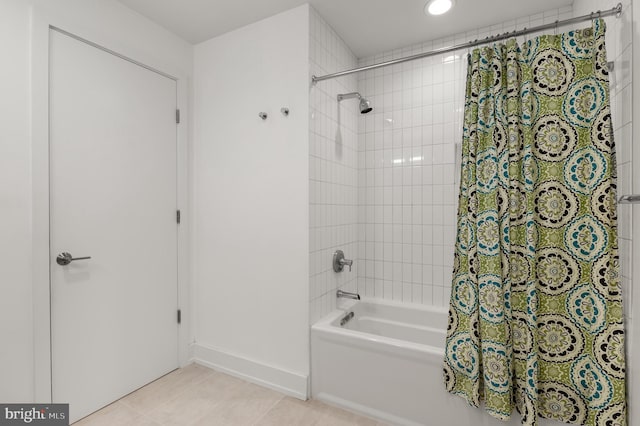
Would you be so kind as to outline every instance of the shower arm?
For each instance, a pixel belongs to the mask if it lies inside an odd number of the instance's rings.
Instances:
[[[362,96],[357,92],[350,92],[352,93],[342,94],[338,94],[337,97],[338,102],[343,101],[341,100],[355,98],[362,100]]]

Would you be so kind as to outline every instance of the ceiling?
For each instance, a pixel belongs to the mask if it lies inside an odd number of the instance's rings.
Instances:
[[[417,43],[471,30],[573,4],[573,0],[456,0],[456,5],[449,13],[439,16],[425,16],[423,9],[427,0],[119,0],[120,2],[153,20],[184,39],[194,44],[309,2],[341,36],[357,57],[362,57]]]

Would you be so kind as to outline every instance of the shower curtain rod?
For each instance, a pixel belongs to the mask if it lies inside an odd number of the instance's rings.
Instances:
[[[456,45],[443,47],[426,52],[402,58],[334,73],[321,76],[312,75],[312,83],[315,84],[321,81],[384,67],[437,55],[493,42],[504,39],[528,34],[555,28],[562,26],[614,15],[618,18],[622,12],[622,4],[618,3],[616,7],[605,11],[601,11],[593,12],[589,14],[560,21],[558,20],[552,23],[524,29],[486,37],[486,38]]]

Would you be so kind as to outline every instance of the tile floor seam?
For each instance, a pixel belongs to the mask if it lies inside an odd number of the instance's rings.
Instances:
[[[159,422],[156,420],[147,415],[143,414],[141,414],[140,417],[154,423],[156,423],[159,425],[164,426],[164,423],[160,422]]]
[[[207,415],[217,407],[224,402],[228,401],[232,398],[226,394],[224,397],[218,400],[210,406],[206,413],[205,413],[201,416],[189,423],[191,424],[189,425],[196,424],[201,420],[204,419]],[[243,384],[236,384],[238,385],[234,385],[232,389],[236,389],[234,388],[239,387]]]
[[[284,398],[286,396],[282,395],[281,396],[281,397],[273,403],[271,407],[267,410],[257,419],[252,423],[252,426],[254,426],[258,424],[266,415],[274,409],[276,405],[280,403]]]
[[[155,423],[157,423],[161,424],[163,423],[159,422],[143,412],[135,408],[130,406],[125,403],[122,404],[126,406],[127,406],[138,414],[138,418],[141,418],[149,420]]]
[[[116,403],[119,402],[126,406],[127,407],[137,412],[142,415],[144,415],[144,413],[143,413],[132,405],[125,401],[124,398],[129,395],[129,394],[114,402]],[[139,389],[143,389],[141,388],[138,389],[133,392],[137,392]]]
[[[167,405],[173,401],[179,399],[182,395],[186,393],[191,389],[191,385],[186,388],[181,392],[168,399],[160,405]],[[166,423],[153,416],[146,414],[150,419],[157,423],[161,425],[166,425]],[[214,403],[209,407],[208,407],[207,411],[210,411],[221,402],[225,399],[224,398]],[[195,423],[202,418],[206,416],[204,415],[189,423],[191,424]]]
[[[159,424],[164,425],[165,423],[154,417],[149,414],[154,410],[147,411],[143,411],[133,405],[129,403],[125,400],[126,396],[115,402],[122,402],[126,406],[144,417],[149,419],[155,423]],[[205,380],[205,379],[211,375],[209,371],[207,374],[195,381],[195,383],[191,383],[185,386],[185,388],[174,395],[163,401],[154,408],[167,404],[180,396],[188,391],[193,385],[198,384]],[[131,393],[134,393],[144,388],[150,384],[148,384]],[[180,370],[178,369],[169,373],[163,377],[173,373]],[[156,379],[158,380],[162,378]],[[155,381],[150,383],[154,383]]]

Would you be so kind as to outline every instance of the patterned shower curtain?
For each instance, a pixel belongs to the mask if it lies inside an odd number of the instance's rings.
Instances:
[[[520,47],[516,40],[474,50],[469,57],[466,94],[457,234],[444,368],[446,389],[478,407],[482,400],[488,413],[500,419],[508,419],[516,407],[524,425],[535,425],[539,416],[577,425],[626,425],[625,369],[623,315],[617,256],[615,154],[611,128],[604,20],[595,20],[591,28],[535,38]]]

